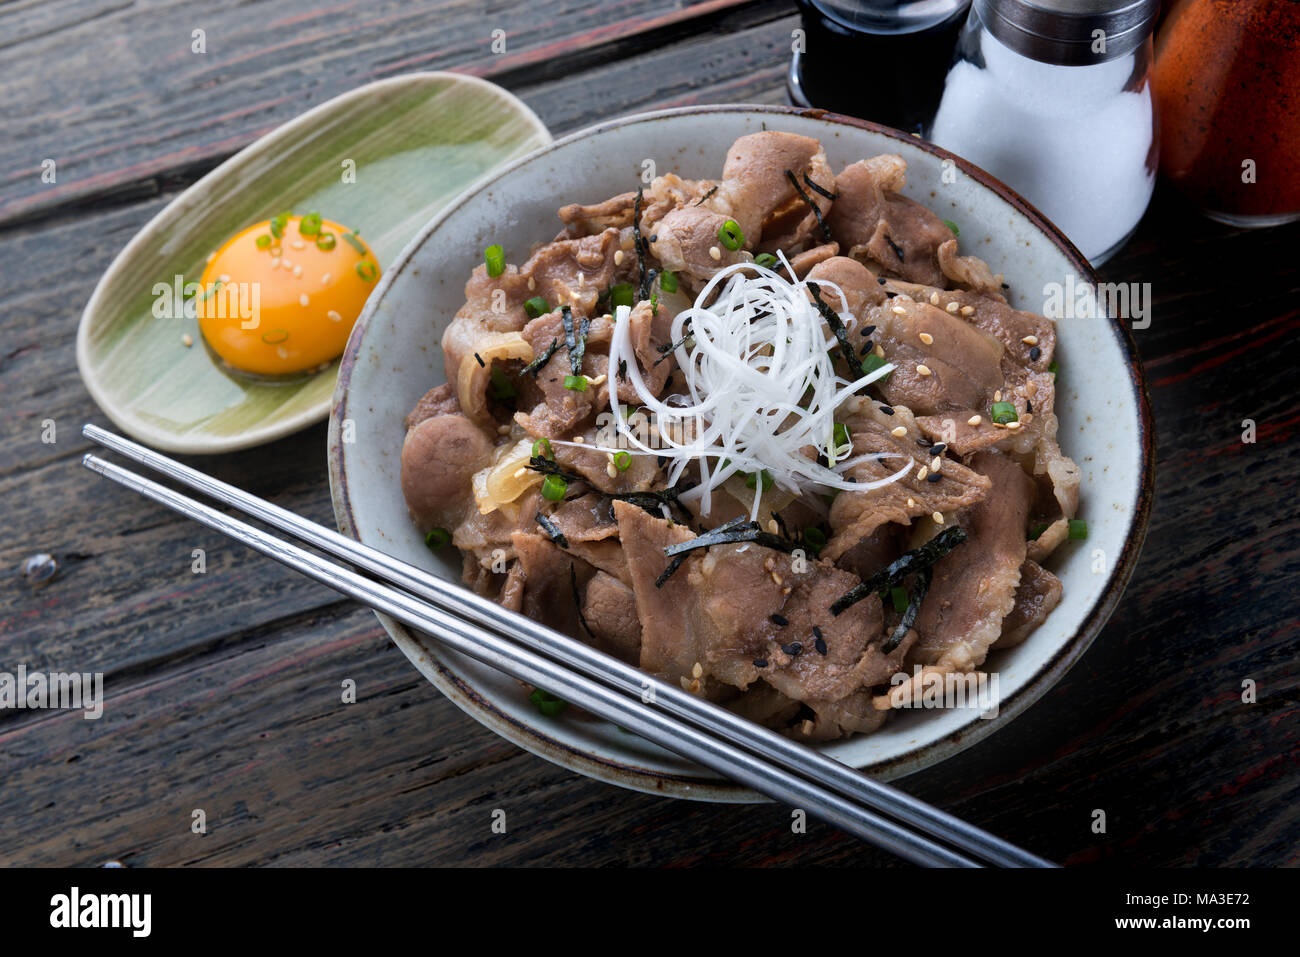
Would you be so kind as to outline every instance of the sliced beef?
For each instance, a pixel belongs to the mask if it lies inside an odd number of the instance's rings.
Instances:
[[[1001,298],[1001,288],[1002,276],[993,274],[987,264],[976,256],[959,256],[958,251],[958,244],[955,238],[942,243],[937,250],[937,258],[942,273],[951,281],[962,287]]]
[[[596,235],[610,228],[621,229],[632,225],[634,203],[636,194],[632,192],[627,192],[615,196],[603,202],[589,205],[569,204],[558,209],[558,215],[565,226],[566,234],[571,237],[579,237]]]
[[[839,248],[837,243],[829,242],[797,254],[790,258],[790,265],[796,277],[803,278],[815,267],[824,263],[838,256]]]
[[[728,250],[717,234],[730,217],[705,206],[687,205],[672,209],[652,226],[642,226],[642,233],[648,232],[649,249],[665,269],[688,276],[700,282],[706,281],[723,267],[749,258],[742,250]]]
[[[597,571],[587,584],[583,601],[583,616],[597,647],[629,663],[639,663],[641,627],[637,614],[635,594],[629,585],[602,571]]]
[[[874,274],[865,265],[851,258],[837,255],[819,262],[808,271],[806,279],[820,285],[829,284],[828,288],[819,290],[823,300],[838,312],[845,306],[858,321],[850,330],[850,338],[854,340],[855,347],[860,348],[870,336],[861,332],[868,324],[867,316],[871,308],[885,302],[886,294]],[[843,300],[833,292],[839,290],[843,295]]]
[[[1020,581],[1015,594],[1015,603],[1012,610],[1003,621],[1001,637],[992,646],[997,649],[1010,648],[1022,643],[1046,618],[1060,603],[1063,591],[1061,580],[1032,560],[1026,560],[1020,568]]]
[[[596,574],[587,564],[567,554],[541,535],[519,531],[512,536],[512,543],[522,577],[523,595],[520,613],[566,634],[576,636],[583,635],[579,613],[581,589]]]
[[[936,512],[951,513],[979,502],[989,493],[991,483],[988,478],[954,460],[940,457],[939,481],[929,481],[935,456],[908,436],[895,437],[887,429],[887,425],[868,415],[858,415],[848,421],[855,456],[871,454],[891,457],[873,458],[853,466],[845,472],[846,477],[864,483],[886,479],[910,460],[915,465],[908,475],[888,485],[861,492],[842,491],[836,497],[830,509],[830,523],[833,533],[822,553],[825,559],[837,560],[887,523],[907,525],[915,518]],[[927,470],[921,478],[921,467]]]
[[[735,219],[745,234],[747,248],[763,251],[787,250],[828,239],[819,228],[817,215],[799,193],[800,189],[823,216],[831,209],[832,201],[807,185],[805,176],[828,192],[832,191],[834,178],[820,143],[814,138],[777,131],[764,131],[737,138],[728,151],[719,188],[706,203],[729,219]],[[793,174],[799,189],[790,181],[787,171]]]
[[[441,344],[447,382],[457,383],[462,361],[473,354],[477,341],[487,334],[522,330],[529,320],[523,304],[531,295],[528,277],[513,265],[508,265],[503,273],[496,277],[488,277],[484,264],[475,268],[465,287],[466,304],[458,311],[444,333]]]
[[[472,498],[472,478],[475,473],[491,464],[495,448],[493,441],[483,430],[460,414],[441,414],[422,420],[407,432],[401,454],[401,485],[404,497],[416,525],[422,533],[434,528],[453,528],[459,523]]]
[[[443,384],[429,391],[420,399],[404,421],[404,425],[408,430],[426,419],[445,414],[455,414],[461,412],[454,387],[450,384]]]
[[[835,179],[837,198],[831,208],[828,223],[834,240],[852,256],[864,258],[883,272],[917,282],[940,285],[944,278],[938,259],[938,247],[952,239],[952,232],[939,217],[920,204],[898,193],[906,184],[906,163],[897,155],[880,155],[848,166]]]
[[[1012,611],[1026,553],[1026,525],[1034,493],[1033,482],[1013,459],[995,450],[977,453],[970,464],[993,483],[987,497],[973,507],[961,523],[968,535],[968,541],[935,564],[932,584],[918,614],[916,629],[920,637],[912,649],[911,659],[925,665],[934,665],[946,671],[970,671],[982,664],[988,651],[1002,632],[1003,619]]]
[[[555,309],[567,304],[576,316],[595,317],[598,300],[611,286],[617,269],[616,256],[621,250],[620,231],[612,227],[593,235],[573,239],[553,241],[538,248],[520,271],[526,279],[527,298],[539,296]]]

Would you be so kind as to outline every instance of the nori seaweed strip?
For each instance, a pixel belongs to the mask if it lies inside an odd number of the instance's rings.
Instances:
[[[571,309],[567,304],[561,307],[563,327],[565,334],[565,343],[569,355],[572,374],[577,375],[581,374],[581,357],[575,337],[575,331]],[[575,352],[577,356],[577,363],[574,362]]]
[[[536,522],[547,534],[551,541],[560,547],[565,549],[569,549],[569,543],[566,537],[555,523],[547,516],[543,513],[539,511],[535,517]]]
[[[549,475],[554,474],[563,478],[568,482],[587,482],[585,478],[561,469],[557,463],[551,459],[540,456],[531,456],[529,462],[528,469]]]
[[[908,606],[903,613],[899,624],[893,633],[881,646],[882,653],[887,654],[897,648],[910,629],[914,626],[921,603],[925,597],[931,582],[932,569],[929,565],[917,571],[914,581],[912,593]]]
[[[716,184],[712,187],[696,201],[697,202],[692,205],[699,206],[717,192],[720,185]]]
[[[641,508],[655,517],[663,517],[659,511],[659,506],[667,506],[680,505],[677,501],[678,497],[695,486],[678,484],[662,491],[644,491],[624,493],[609,494],[608,499],[623,501]]]
[[[649,286],[645,258],[646,254],[645,245],[645,240],[641,233],[639,223],[644,189],[639,186],[634,203],[634,215],[633,220],[634,244],[638,262],[638,300],[649,299]]]
[[[590,628],[587,623],[583,612],[581,600],[576,579],[576,574],[575,563],[571,561],[570,568],[570,577],[577,614],[580,625],[589,637],[595,638]]]
[[[839,349],[851,372],[855,367],[855,352],[849,339],[847,331],[839,315],[821,298],[819,285],[815,282],[806,282],[807,287],[812,294],[817,308],[833,332],[839,344]]]
[[[521,370],[526,374],[531,374],[535,377],[538,375],[541,369],[554,355],[558,351],[559,345],[558,339],[553,338],[552,342],[545,352],[541,356],[537,357]]]
[[[788,553],[794,550],[794,543],[779,536],[762,530],[758,524],[741,517],[732,520],[714,529],[701,533],[697,537],[665,548],[664,553],[672,560],[655,582],[656,587],[661,587],[681,565],[691,550],[710,547],[714,545],[751,542]]]
[[[680,554],[673,557],[668,564],[665,569],[656,579],[654,583],[656,588],[661,588],[682,564],[688,556],[685,554]]]
[[[655,347],[657,352],[661,353],[660,357],[653,362],[653,367],[670,358],[677,348],[685,346],[688,340],[692,339],[693,334],[690,330],[690,318],[684,321],[683,326],[685,333],[681,339],[674,343],[666,343]]]
[[[785,174],[800,197],[812,210],[826,240],[831,240],[831,231],[824,221],[820,209],[800,185],[794,173],[787,169]]]
[[[803,179],[807,186],[824,197],[833,201],[837,199],[839,194],[827,190],[819,185],[809,177],[806,171],[803,174]]]
[[[574,375],[580,375],[587,337],[589,333],[591,322],[589,318],[584,317],[580,320],[576,337],[576,348],[570,355]]]
[[[930,566],[968,539],[964,529],[954,525],[945,529],[933,538],[917,548],[905,553],[896,560],[836,600],[830,607],[832,614],[837,616],[854,604],[870,595],[898,584],[908,575]]]
[[[627,380],[627,359],[620,359],[617,368],[617,378],[621,380]]]
[[[896,244],[890,236],[886,233],[884,237],[889,245],[901,262],[905,261],[903,250]]]

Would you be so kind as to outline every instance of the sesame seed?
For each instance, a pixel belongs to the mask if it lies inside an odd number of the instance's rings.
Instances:
[[[525,467],[519,467],[513,474],[513,478],[517,479],[521,478],[528,473],[528,469]]]
[[[715,261],[720,261],[722,257],[720,249],[716,245],[709,248],[709,256]]]
[[[334,310],[328,310],[327,313],[327,317],[330,321],[335,322],[340,322],[342,318],[338,312]]]
[[[1021,424],[1019,420],[1014,420],[1005,424],[1009,430],[1015,430],[1020,428]]]
[[[779,531],[779,526],[775,519],[770,519],[767,525],[768,531],[773,534],[777,534]]]
[[[300,240],[294,240],[290,242],[291,248],[300,250],[305,248],[305,243]]]
[[[800,654],[803,649],[801,643],[796,641],[782,646],[781,647],[782,652],[792,657]]]
[[[293,269],[293,274],[295,278],[301,278],[303,274],[303,267],[300,265],[295,265]]]
[[[222,283],[228,283],[231,281],[231,277],[227,274],[222,274],[218,276],[218,281]]]
[[[805,736],[810,736],[816,726],[811,719],[804,719],[800,727],[801,729],[801,733]]]
[[[941,442],[936,444],[932,448],[932,452],[936,455],[941,454],[946,448],[946,444]]]
[[[591,385],[598,386],[607,381],[607,375],[603,373],[601,375],[594,377],[586,377],[589,384]]]
[[[789,624],[788,619],[781,615],[775,613],[769,616],[769,617],[772,622],[779,627],[784,627]]]
[[[309,306],[309,299],[308,295],[304,293],[300,295],[299,300],[300,304],[304,307]]]
[[[924,480],[928,473],[928,469],[926,466],[922,466],[919,471],[917,475],[917,480]]]
[[[891,308],[891,312],[898,315],[905,315],[906,311],[903,307],[895,306]]]
[[[891,407],[886,405],[881,405],[879,408],[882,413],[888,416],[892,416],[895,414],[895,410]]]
[[[891,435],[898,438],[904,437],[907,433],[906,427],[900,426],[891,430]]]
[[[615,265],[621,265],[625,257],[625,253],[621,249],[615,251],[614,258]]]
[[[499,425],[498,428],[498,434],[504,436],[510,434],[510,425]]]
[[[606,470],[606,474],[611,478],[617,478],[618,472],[616,466],[612,463],[607,463]]]
[[[823,633],[819,626],[814,625],[812,629],[814,636],[819,639],[823,637]]]
[[[941,480],[942,476],[939,472],[933,472],[927,477],[926,481],[930,483],[935,483]]]
[[[683,690],[690,690],[691,683],[689,679],[684,675],[680,677],[680,684]]]
[[[875,332],[877,327],[874,325],[867,325],[862,331],[862,335],[867,336],[871,335]]]
[[[817,637],[814,643],[814,647],[819,654],[823,656],[827,655],[828,651],[826,643],[823,638]]]
[[[963,306],[960,311],[961,315],[965,316],[969,316],[975,313],[975,308],[972,306]]]
[[[907,500],[907,508],[913,508],[916,504],[914,498],[910,497]]]
[[[923,332],[918,335],[920,340],[924,345],[929,345],[933,344],[934,340],[933,336],[927,333]]]
[[[278,268],[281,264],[282,260],[278,257],[273,257],[270,265],[272,269]]]
[[[766,668],[768,664],[767,660],[762,658],[758,658],[753,660],[753,665],[758,668]]]
[[[1041,347],[1035,346],[1030,349],[1029,354],[1031,361],[1038,361],[1041,356]]]
[[[289,355],[288,350],[283,346],[278,346],[277,349],[277,355],[283,359],[287,359]]]
[[[289,269],[293,269],[293,263],[286,257],[280,259],[281,268]]]
[[[778,587],[782,586],[784,582],[782,577],[774,571],[770,573],[770,574],[773,581]]]
[[[937,306],[939,303],[939,296],[938,292],[933,292],[930,297],[930,303]]]
[[[702,677],[703,671],[701,663],[697,662],[693,665],[692,671],[692,675],[694,678],[698,678]]]
[[[193,339],[191,335],[186,333],[182,335],[181,340],[184,346],[187,348],[191,347],[193,344]]]
[[[1033,335],[1029,335],[1022,338],[1021,342],[1027,345],[1033,346],[1038,344],[1038,338]]]
[[[332,278],[332,273],[327,272],[322,275],[321,280],[322,284],[328,284]]]
[[[967,420],[969,425],[975,427],[980,425],[982,421],[982,417],[977,414],[971,417]]]
[[[940,471],[942,459],[937,455],[932,458],[930,465],[931,471],[936,472]]]
[[[884,358],[884,354],[883,349],[878,343],[873,350],[874,354],[879,357]]]
[[[944,520],[943,516],[941,512],[936,510],[932,513],[931,517],[936,524],[943,524]]]
[[[576,444],[583,444],[585,440],[583,436],[579,435],[575,435],[572,440]]]
[[[949,313],[955,314],[959,311],[960,303],[956,301],[952,301],[947,304],[946,309]]]
[[[1002,391],[996,389],[993,397],[995,402],[1002,400]]]
[[[918,364],[915,369],[919,375],[925,376],[929,376],[933,373],[928,366],[924,364]]]
[[[529,291],[534,291],[536,288],[536,282],[534,277],[530,276],[528,279],[527,284]]]

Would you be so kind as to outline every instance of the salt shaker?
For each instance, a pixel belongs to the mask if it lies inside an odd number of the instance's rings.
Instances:
[[[935,117],[926,130],[929,139],[978,165],[1012,187],[1053,221],[1094,265],[1105,261],[1127,241],[1144,213],[1153,192],[1158,162],[1158,138],[1151,74],[1153,60],[1151,35],[1159,8],[1159,0],[974,0]]]

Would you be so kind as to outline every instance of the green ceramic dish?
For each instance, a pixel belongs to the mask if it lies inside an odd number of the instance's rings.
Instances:
[[[337,360],[325,370],[284,381],[256,381],[224,370],[204,345],[196,319],[184,315],[184,301],[168,291],[200,276],[206,258],[231,234],[286,209],[315,211],[360,231],[385,270],[427,221],[459,194],[497,168],[552,140],[545,127],[529,108],[501,88],[476,78],[448,73],[417,73],[369,84],[317,106],[242,150],[180,195],[137,234],[103,275],[82,315],[77,342],[77,364],[91,396],[118,427],[156,448],[185,453],[216,453],[254,446],[286,435],[327,417],[337,374]]]

